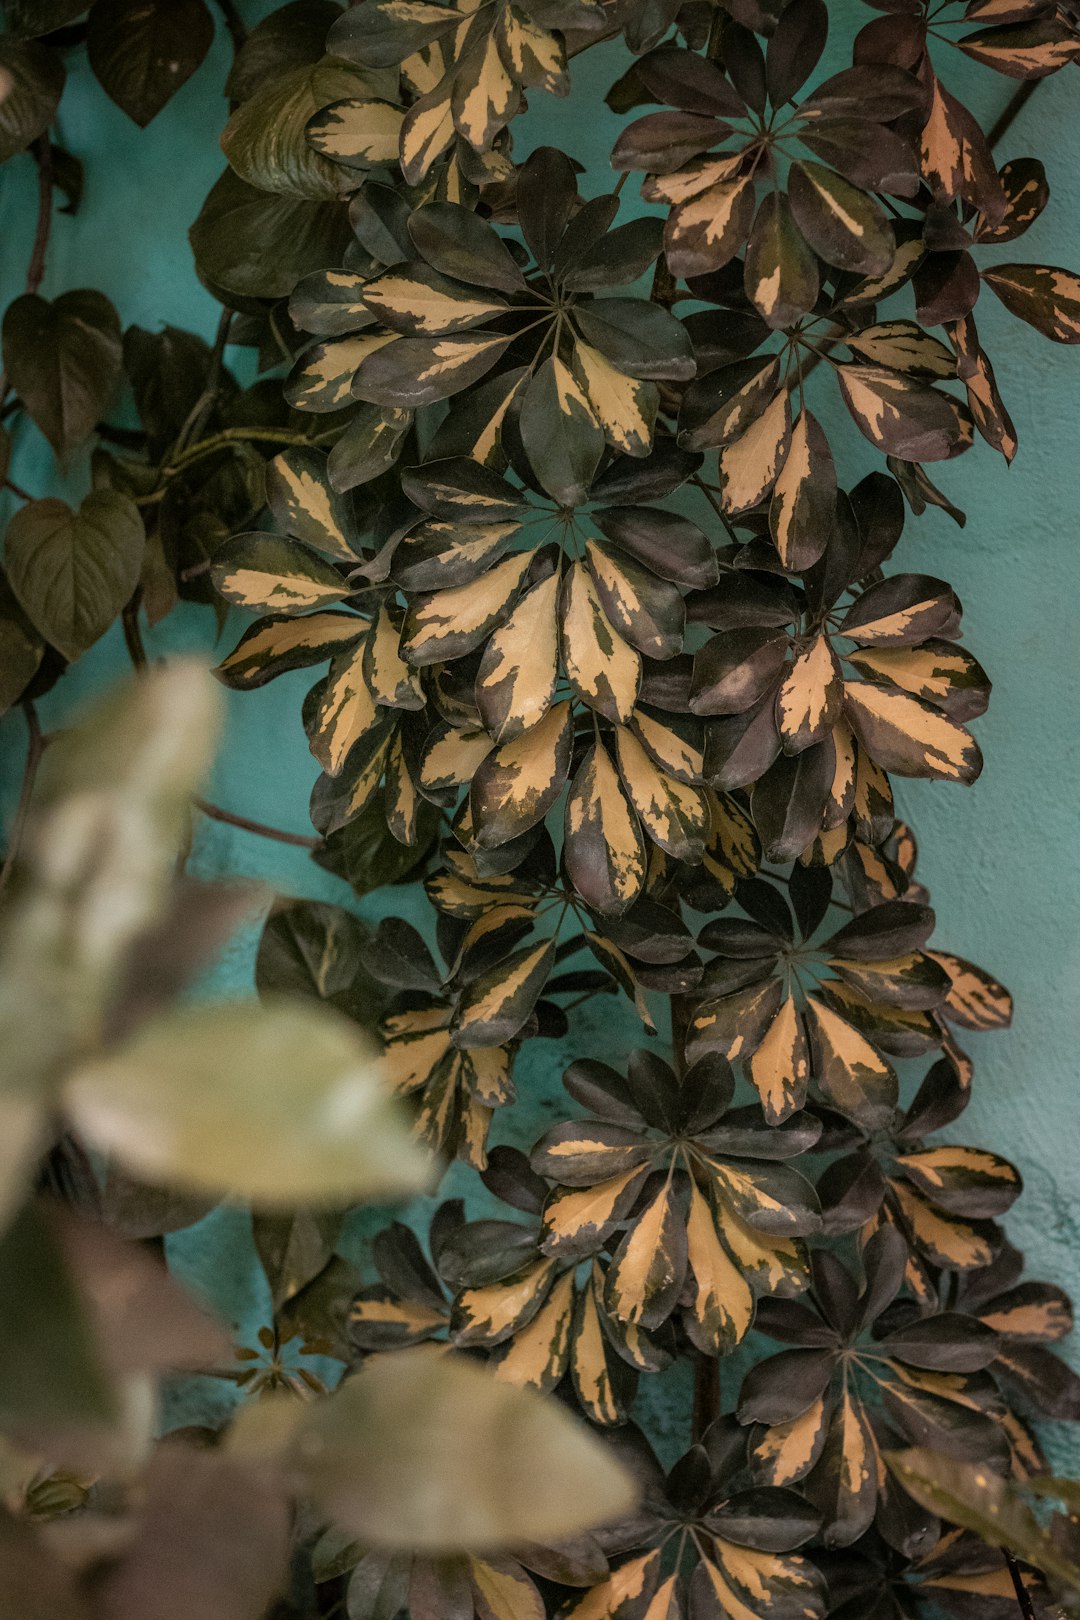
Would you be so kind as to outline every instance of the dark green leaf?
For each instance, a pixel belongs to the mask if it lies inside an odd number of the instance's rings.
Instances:
[[[8,306],[3,323],[3,356],[10,383],[59,456],[66,457],[89,437],[109,402],[120,375],[122,359],[120,323],[114,307],[104,295],[91,289],[63,293],[52,303],[35,294],[25,294]]]
[[[7,529],[5,558],[9,583],[20,604],[39,632],[70,661],[74,661],[101,637],[130,598],[139,580],[145,540],[142,518],[131,498],[111,490],[96,490],[87,495],[77,513],[55,497],[30,503],[18,511]]]
[[[87,47],[91,68],[109,97],[140,127],[146,127],[202,63],[214,38],[214,23],[205,0],[95,0],[87,29]]]

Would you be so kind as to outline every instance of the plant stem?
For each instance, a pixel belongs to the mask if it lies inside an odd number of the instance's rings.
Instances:
[[[126,647],[133,666],[139,671],[148,667],[148,659],[142,639],[138,618],[142,597],[141,585],[135,591],[122,611],[121,621]]]
[[[217,0],[219,8],[232,41],[234,57],[247,41],[247,29],[233,0]]]
[[[1043,81],[1035,79],[1023,82],[1011,98],[988,133],[987,140],[990,147],[994,148],[1006,134],[1021,111]]]
[[[235,814],[201,798],[195,798],[194,803],[196,808],[208,818],[277,842],[310,850],[318,849],[322,843],[321,839],[293,833]]]
[[[48,136],[41,136],[31,147],[38,169],[38,212],[34,239],[26,276],[25,289],[26,294],[37,294],[44,278],[47,252],[52,222],[53,180],[52,149]],[[8,388],[6,372],[0,369],[0,403],[6,399]]]
[[[694,1397],[692,1423],[692,1436],[694,1443],[699,1442],[707,1430],[721,1414],[720,1359],[699,1351],[695,1355]]]
[[[12,825],[8,847],[0,874],[0,894],[5,887],[14,868],[22,842],[38,768],[48,740],[41,730],[33,700],[26,698],[22,704],[28,730],[28,744],[20,796]]]
[[[188,415],[177,437],[174,448],[178,452],[184,450],[193,439],[197,440],[218,397],[224,353],[232,320],[232,310],[223,309],[219,321],[209,369],[205,386]]]
[[[166,477],[188,465],[234,443],[243,442],[306,446],[317,444],[323,436],[298,433],[289,429],[260,428],[252,426],[226,429],[190,447],[161,469]]]
[[[1016,1558],[1007,1548],[1002,1548],[1003,1556],[1011,1577],[1019,1607],[1025,1620],[1036,1620],[1036,1616],[1032,1596],[1025,1583]]]
[[[36,231],[26,281],[26,293],[36,295],[44,278],[47,252],[52,222],[53,172],[51,142],[43,135],[34,145],[34,153],[38,168],[38,183],[39,201]]]

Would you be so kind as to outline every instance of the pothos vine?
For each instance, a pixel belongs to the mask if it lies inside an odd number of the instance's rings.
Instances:
[[[891,778],[973,782],[990,679],[961,641],[961,605],[948,582],[895,567],[907,510],[963,516],[928,471],[983,442],[1011,461],[1018,439],[974,318],[985,291],[1046,338],[1080,342],[1080,278],[1010,256],[1050,197],[1041,161],[995,153],[1036,84],[1080,58],[1075,8],[1042,4],[826,6],[821,1],[507,0],[458,9],[426,0],[288,4],[247,32],[240,7],[222,7],[234,45],[222,173],[190,234],[199,276],[223,306],[215,340],[128,329],[100,293],[40,294],[56,193],[77,205],[77,165],[52,136],[66,56],[84,47],[105,91],[143,123],[156,81],[134,87],[115,4],[49,6],[45,35],[14,5],[0,63],[17,87],[2,136],[36,161],[41,205],[25,290],[4,316],[4,420],[35,423],[62,457],[92,443],[92,489],[77,512],[4,479],[17,504],[4,545],[2,693],[28,720],[27,797],[45,744],[34,704],[118,617],[134,665],[147,664],[142,635],[183,599],[257,615],[216,671],[235,690],[327,665],[302,707],[314,760],[313,836],[267,827],[200,800],[203,814],[303,847],[360,891],[422,881],[434,915],[425,932],[389,914],[370,935],[335,908],[293,903],[274,910],[260,956],[260,986],[305,983],[384,1034],[387,1072],[435,1153],[467,1163],[508,1212],[468,1221],[458,1200],[439,1206],[424,1238],[395,1222],[373,1241],[374,1282],[342,1275],[334,1221],[255,1231],[279,1313],[264,1345],[278,1382],[290,1338],[348,1360],[433,1339],[488,1361],[498,1379],[560,1393],[631,1459],[645,1489],[642,1511],[575,1550],[534,1550],[488,1575],[321,1540],[306,1549],[331,1608],[343,1589],[350,1617],[774,1617],[1008,1601],[1047,1602],[1046,1590],[929,1513],[887,1460],[906,1444],[1024,1479],[1043,1469],[1030,1416],[1080,1416],[1080,1382],[1049,1349],[1071,1326],[1070,1302],[1055,1284],[1029,1281],[997,1222],[1021,1191],[1018,1171],[997,1153],[933,1139],[965,1110],[974,1075],[959,1032],[1007,1026],[1010,996],[988,972],[942,948]],[[515,1058],[526,1039],[572,1035],[574,1008],[607,993],[630,998],[647,1042],[622,1071],[585,1052],[566,1070],[566,1116],[532,1144],[514,1136]],[[553,146],[516,155],[510,129],[533,92],[568,93],[576,56],[597,47],[617,70],[606,105],[623,119],[610,189]],[[683,1357],[696,1365],[690,1451],[665,1475],[633,1421],[639,1385]],[[976,66],[1022,82],[988,137],[956,92]],[[832,451],[855,427],[883,465],[844,490]],[[729,1388],[723,1360],[754,1331],[784,1344]],[[188,0],[186,78],[208,45],[201,0]],[[103,420],[122,376],[135,397],[137,430]],[[225,362],[238,345],[257,352],[259,380],[240,387]],[[126,37],[159,66],[153,5]],[[912,1096],[896,1062],[924,1058],[930,1067]]]

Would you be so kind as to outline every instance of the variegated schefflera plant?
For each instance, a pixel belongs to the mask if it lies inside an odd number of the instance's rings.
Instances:
[[[1032,1418],[1080,1418],[1080,1381],[1050,1348],[1072,1325],[1069,1301],[1054,1285],[1027,1281],[998,1223],[1022,1188],[1009,1161],[956,1135],[975,1075],[964,1034],[1007,1027],[1012,1003],[999,981],[940,942],[912,831],[893,802],[907,777],[970,785],[983,767],[976,735],[991,681],[962,638],[962,603],[949,581],[904,566],[904,521],[934,505],[964,523],[938,477],[980,438],[1010,461],[1018,439],[975,320],[983,290],[1047,338],[1080,341],[1080,279],[1009,255],[1050,196],[1038,158],[997,154],[956,91],[954,51],[980,69],[1032,82],[1080,57],[1078,20],[1068,5],[910,4],[827,10],[821,0],[729,0],[718,6],[362,1],[335,20],[325,48],[342,73],[293,136],[347,227],[335,256],[316,238],[250,336],[290,358],[285,397],[316,443],[286,447],[266,469],[269,520],[216,548],[210,574],[222,598],[258,616],[217,672],[239,690],[301,668],[316,672],[301,717],[320,772],[311,800],[321,859],[358,887],[422,880],[433,914],[426,928],[391,916],[371,935],[363,971],[379,984],[387,1069],[428,1145],[478,1174],[488,1203],[443,1201],[424,1236],[398,1222],[373,1240],[373,1276],[352,1300],[342,1354],[358,1357],[435,1340],[488,1363],[500,1380],[558,1393],[632,1459],[645,1490],[638,1514],[575,1550],[530,1549],[487,1568],[388,1560],[377,1549],[322,1546],[315,1566],[355,1619],[479,1620],[799,1620],[1005,1596],[996,1566],[909,1495],[888,1459],[910,1445],[1024,1477],[1044,1470]],[[516,158],[511,124],[536,90],[565,93],[575,56],[621,33],[631,54],[606,99],[621,120],[610,186],[550,145]],[[665,1475],[639,1431],[652,1381],[687,1359],[696,1369],[691,1451]],[[574,1007],[602,994],[628,997],[649,1042],[623,1062],[575,1047]],[[572,1059],[540,1139],[516,1125],[524,1041],[555,1036]],[[223,141],[236,178],[275,194],[242,103]],[[849,480],[837,467],[877,452],[878,464]]]

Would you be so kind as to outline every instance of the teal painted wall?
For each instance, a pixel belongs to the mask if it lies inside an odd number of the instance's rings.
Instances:
[[[1007,1222],[1034,1275],[1062,1282],[1080,1298],[1080,1092],[1075,1055],[1080,1044],[1080,739],[1080,647],[1075,626],[1080,590],[1080,354],[1049,344],[1012,319],[988,298],[979,307],[980,330],[1019,430],[1021,450],[1011,470],[982,446],[944,470],[941,481],[970,519],[962,533],[940,512],[911,523],[901,546],[902,566],[947,576],[964,602],[966,637],[997,683],[989,714],[976,728],[988,765],[974,789],[906,783],[900,802],[920,836],[923,879],[932,887],[942,945],[978,959],[1013,988],[1018,1010],[1010,1033],[966,1042],[978,1063],[974,1100],[952,1136],[1008,1153],[1022,1169],[1027,1189]],[[209,60],[146,132],[137,131],[76,61],[61,113],[60,140],[86,163],[86,195],[77,218],[57,217],[43,293],[93,285],[111,296],[125,324],[173,323],[212,335],[218,309],[195,278],[185,232],[222,165],[213,140],[228,111],[218,92],[227,71],[228,42],[221,29]],[[306,749],[298,712],[309,679],[301,673],[252,694],[228,694],[227,742],[209,794],[229,809],[299,831],[308,831],[307,798],[316,769]],[[1075,70],[1042,85],[997,152],[1000,160],[1036,151],[1045,160],[1053,195],[1050,208],[1020,246],[1001,255],[1080,267],[1080,121]],[[602,93],[624,67],[618,48],[606,46],[575,63],[575,91],[568,104],[541,97],[514,129],[519,156],[548,140],[566,147],[587,166],[586,191],[608,189],[607,152],[622,123],[602,106]],[[169,1243],[174,1268],[206,1293],[248,1343],[267,1309],[240,1215],[220,1212]],[[514,1137],[523,1143],[560,1109],[559,1074],[570,1056],[628,1051],[640,1033],[633,1018],[606,1000],[577,1014],[571,1043],[534,1042],[518,1067],[525,1103],[513,1111]],[[192,864],[199,873],[254,877],[283,892],[351,903],[350,891],[295,851],[202,819]],[[35,205],[33,164],[21,157],[0,170],[0,294],[4,303],[22,289]],[[40,707],[46,729],[62,722],[77,699],[106,685],[127,666],[122,639],[114,629]],[[34,494],[80,495],[88,482],[83,461],[61,476],[35,427],[19,436],[17,477]],[[215,651],[210,614],[184,607],[147,639],[152,657],[191,648]],[[235,938],[202,988],[248,994],[260,912],[254,907],[251,925]],[[669,1446],[686,1438],[681,1371],[647,1395],[652,1425]],[[0,814],[9,817],[17,792],[25,732],[17,712],[0,721]],[[1011,82],[961,65],[956,76],[981,112],[994,116],[1012,92]],[[837,417],[845,473],[857,478],[873,462]],[[1080,1440],[1065,1431],[1047,1436],[1056,1464],[1080,1471]],[[869,15],[859,0],[831,4],[837,40]],[[244,0],[240,8],[249,24],[274,8],[264,0]],[[187,1410],[220,1403],[226,1391],[206,1386]],[[215,650],[231,648],[243,623],[234,615]],[[476,1196],[471,1180],[453,1171],[447,1186]],[[390,907],[383,901],[359,907],[368,916]]]

